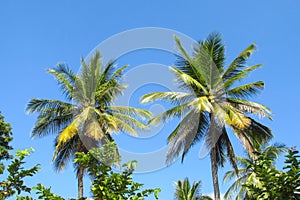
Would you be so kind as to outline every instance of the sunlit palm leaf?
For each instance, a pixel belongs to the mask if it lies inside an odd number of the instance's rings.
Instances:
[[[272,114],[271,110],[267,107],[261,104],[247,100],[245,100],[237,98],[227,98],[227,100],[230,104],[230,105],[244,113],[254,114],[259,116],[262,117],[266,117],[272,120],[271,114]]]
[[[107,106],[108,112],[117,113],[119,113],[125,115],[136,117],[142,117],[142,119],[150,119],[152,117],[152,113],[148,111],[143,109],[137,108],[126,106]]]
[[[226,92],[228,96],[233,97],[240,98],[244,98],[253,97],[251,96],[258,94],[263,88],[264,90],[264,82],[260,81],[259,81],[252,83],[243,85],[229,90]]]
[[[189,93],[183,92],[153,92],[155,93],[151,93],[144,95],[141,99],[141,103],[147,103],[152,102],[157,100],[161,100],[167,102],[174,103],[172,104],[186,103],[190,100],[195,97],[195,96]]]

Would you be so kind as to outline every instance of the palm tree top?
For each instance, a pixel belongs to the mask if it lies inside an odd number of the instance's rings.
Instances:
[[[38,113],[38,117],[35,125],[32,130],[31,137],[43,137],[50,134],[56,134],[55,144],[56,150],[54,154],[54,159],[57,169],[62,169],[65,165],[65,161],[71,158],[73,154],[77,142],[86,136],[97,141],[105,142],[106,139],[113,140],[109,134],[121,132],[126,132],[135,135],[137,134],[137,129],[145,129],[149,128],[142,122],[151,117],[151,112],[142,109],[125,106],[118,106],[113,104],[115,100],[123,91],[127,86],[120,83],[123,73],[127,66],[124,66],[117,69],[113,62],[109,62],[104,67],[99,50],[97,51],[87,63],[82,57],[81,62],[81,69],[77,75],[65,64],[60,63],[52,69],[46,70],[54,76],[58,83],[63,94],[66,98],[66,101],[57,100],[39,99],[33,98],[28,104],[26,109],[27,113]],[[89,140],[88,138],[83,140]]]

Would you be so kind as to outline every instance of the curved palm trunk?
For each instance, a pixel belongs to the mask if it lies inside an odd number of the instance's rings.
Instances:
[[[216,147],[214,147],[216,146],[212,147],[211,152],[211,156],[210,154],[211,160],[212,176],[213,180],[214,194],[214,199],[216,200],[220,200],[220,194],[218,178],[218,169],[216,155],[217,151],[216,153]]]
[[[78,172],[77,178],[78,180],[78,198],[82,198],[83,196],[83,181],[84,169],[83,167],[79,167]]]

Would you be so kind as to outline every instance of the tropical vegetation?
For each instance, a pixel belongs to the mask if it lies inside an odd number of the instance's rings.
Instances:
[[[211,200],[211,198],[207,196],[204,196],[200,193],[201,181],[194,182],[192,186],[187,178],[186,178],[182,181],[183,180],[178,180],[175,184],[176,186],[174,195],[176,200]]]
[[[220,195],[218,177],[218,167],[223,166],[227,157],[232,165],[236,172],[238,172],[235,154],[229,135],[229,127],[240,141],[243,146],[249,153],[252,156],[259,146],[265,143],[272,138],[271,130],[256,120],[253,116],[257,116],[271,118],[271,113],[270,109],[263,105],[250,100],[249,98],[259,93],[264,87],[264,81],[258,81],[241,85],[240,81],[246,78],[251,72],[263,66],[261,64],[250,66],[247,65],[247,61],[256,48],[254,44],[252,44],[239,54],[226,69],[225,65],[225,47],[222,41],[221,35],[217,33],[211,33],[206,40],[198,43],[194,50],[193,54],[189,55],[183,47],[179,39],[175,36],[176,43],[181,54],[176,67],[169,67],[175,75],[179,88],[183,88],[186,91],[174,92],[154,92],[143,96],[141,102],[146,103],[161,100],[173,103],[174,107],[154,117],[150,122],[155,124],[161,121],[165,122],[169,119],[175,117],[183,117],[178,125],[168,137],[168,142],[170,146],[167,156],[167,162],[169,163],[175,159],[181,154],[182,160],[189,150],[194,145],[199,141],[204,139],[208,148],[210,149],[211,165],[215,200],[220,200]]]
[[[257,158],[254,163],[250,165],[253,170],[258,181],[257,184],[249,182],[245,182],[244,186],[246,189],[246,199],[251,200],[261,199],[262,200],[266,200],[270,199],[277,200],[287,199],[292,200],[296,200],[300,199],[300,158],[299,151],[292,147],[285,156],[285,164],[282,170],[277,169],[273,164],[274,160],[263,153],[257,152]]]
[[[53,157],[54,166],[57,171],[61,171],[66,166],[68,162],[76,157],[76,152],[82,152],[87,153],[90,148],[97,147],[107,143],[113,141],[111,134],[116,133],[121,131],[136,135],[136,128],[141,129],[147,129],[146,125],[139,120],[151,117],[150,112],[137,108],[125,106],[118,106],[112,105],[117,98],[127,86],[120,83],[120,79],[124,70],[128,66],[124,66],[116,70],[116,67],[113,62],[109,62],[106,66],[102,66],[102,61],[99,50],[91,58],[87,64],[82,58],[81,63],[81,72],[77,75],[65,64],[59,64],[53,69],[48,69],[48,72],[52,74],[57,80],[60,87],[67,101],[42,99],[33,99],[27,104],[27,113],[38,113],[37,119],[31,135],[31,138],[44,137],[50,134],[55,134],[55,151]],[[75,163],[76,172],[78,180],[78,198],[83,197],[83,183],[84,169],[79,163]],[[119,153],[116,148],[115,153]]]
[[[254,166],[257,161],[257,156],[255,159],[248,154],[250,153],[246,153],[247,157],[242,157],[238,156],[236,157],[238,165],[241,167],[238,170],[238,174],[233,170],[227,171],[223,179],[224,182],[228,182],[234,180],[234,181],[228,189],[224,196],[224,199],[229,200],[235,199],[240,200],[247,198],[247,192],[248,190],[245,184],[252,185],[260,185],[262,184],[255,171]],[[266,160],[270,161],[267,165],[273,168],[275,167],[275,162],[279,157],[282,153],[287,151],[286,145],[275,143],[277,144],[262,147],[259,151],[261,156]]]
[[[86,61],[82,58],[80,71],[77,75],[65,64],[61,63],[48,71],[57,81],[65,100],[38,99],[32,98],[27,105],[27,112],[37,114],[37,118],[31,133],[33,139],[55,134],[53,161],[55,170],[62,171],[70,162],[74,165],[78,182],[78,200],[87,200],[83,192],[83,177],[87,174],[91,181],[90,195],[96,200],[144,200],[151,197],[159,200],[160,188],[146,189],[143,183],[133,181],[133,174],[137,166],[137,161],[131,161],[121,165],[121,158],[118,147],[112,134],[125,132],[134,135],[140,130],[146,129],[152,124],[157,124],[175,118],[179,119],[179,123],[166,139],[169,147],[165,160],[169,164],[181,156],[182,163],[191,148],[199,142],[205,141],[200,153],[207,151],[210,156],[211,170],[215,200],[221,200],[218,172],[228,159],[233,168],[224,175],[224,182],[231,183],[224,197],[226,199],[246,200],[267,199],[281,200],[300,199],[300,155],[295,146],[289,149],[283,144],[268,145],[269,140],[273,137],[271,130],[260,122],[260,118],[272,119],[271,109],[251,99],[264,89],[264,81],[244,83],[250,73],[262,67],[261,64],[247,65],[249,58],[256,49],[255,44],[251,44],[227,65],[225,58],[225,46],[219,33],[211,33],[206,39],[196,44],[191,55],[182,45],[180,39],[175,36],[175,41],[179,50],[178,59],[170,69],[175,74],[178,91],[164,92],[154,92],[144,95],[141,99],[142,104],[161,100],[175,106],[152,118],[151,113],[143,109],[126,106],[116,106],[115,102],[127,86],[121,81],[127,66],[117,67],[112,61],[104,65],[99,50]],[[51,188],[39,183],[31,186],[26,180],[36,175],[42,168],[39,163],[28,166],[27,162],[34,148],[13,151],[12,141],[13,137],[11,125],[5,121],[0,111],[0,199],[32,200],[37,199],[64,200],[65,198],[53,192]],[[211,200],[212,198],[201,193],[201,180],[190,183],[188,178],[174,182],[174,200]],[[235,136],[245,150],[246,157],[236,156],[231,135]],[[283,152],[285,155],[284,166],[279,169],[277,162]]]

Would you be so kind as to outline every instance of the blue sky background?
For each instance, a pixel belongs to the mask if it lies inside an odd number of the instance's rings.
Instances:
[[[46,73],[46,69],[53,67],[59,62],[67,62],[76,72],[80,66],[80,56],[86,57],[89,52],[101,42],[114,34],[134,28],[149,27],[161,27],[173,29],[183,33],[197,40],[204,39],[212,30],[222,33],[226,46],[226,54],[228,62],[251,43],[256,43],[259,49],[252,57],[249,64],[262,63],[266,65],[252,74],[250,80],[263,80],[266,84],[266,89],[256,100],[269,106],[273,111],[274,122],[263,121],[272,128],[275,137],[273,141],[282,142],[290,146],[299,146],[298,117],[300,109],[299,78],[300,70],[299,65],[300,47],[299,49],[300,21],[299,11],[300,2],[295,0],[279,1],[194,1],[139,1],[135,0],[127,1],[81,1],[77,0],[59,1],[27,1],[1,0],[0,5],[0,48],[1,68],[0,79],[1,89],[0,110],[13,127],[14,139],[13,144],[16,149],[34,147],[36,151],[28,160],[28,166],[37,163],[41,163],[42,171],[32,179],[26,179],[31,185],[41,182],[47,186],[51,186],[54,192],[66,197],[77,196],[77,185],[71,164],[63,173],[56,174],[50,164],[52,156],[54,136],[33,140],[28,136],[37,116],[24,114],[27,102],[32,98],[62,99],[55,81],[50,75]],[[135,180],[142,182],[148,188],[161,187],[162,191],[160,196],[162,200],[168,200],[173,199],[174,181],[188,177],[192,181],[203,180],[203,193],[212,193],[212,187],[209,158],[198,159],[198,153],[200,146],[195,146],[193,150],[188,154],[183,164],[178,162],[167,168],[154,172],[135,175]],[[138,140],[126,135],[116,137],[122,147],[129,149],[135,146],[142,153],[165,145],[165,139],[172,128],[176,126],[176,120],[167,124],[162,131],[150,140]],[[118,61],[119,65],[130,64],[130,69],[145,63],[160,63],[164,65],[171,65],[174,61],[174,56],[154,51],[131,53],[124,56]],[[137,97],[141,93],[154,89],[150,86],[136,93]],[[230,167],[226,166],[224,170],[220,170],[220,179]],[[239,154],[244,153],[235,141],[235,146]],[[227,185],[221,185],[222,193],[226,191]],[[157,73],[153,71],[149,76],[157,77]],[[89,195],[87,186],[85,195]]]

